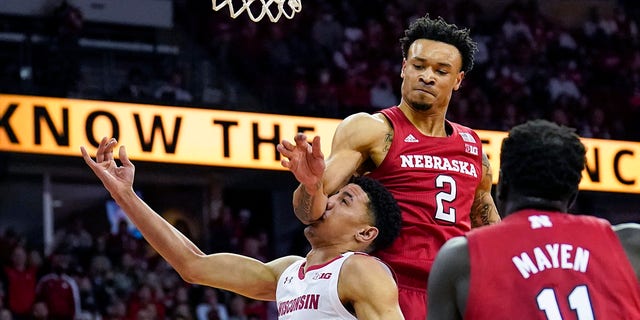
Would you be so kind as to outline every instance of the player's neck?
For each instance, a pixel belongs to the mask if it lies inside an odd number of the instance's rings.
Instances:
[[[405,103],[401,103],[400,108],[410,122],[423,134],[427,136],[442,137],[448,136],[445,123],[445,115],[439,111],[435,110],[430,110],[420,111],[413,108]]]
[[[306,257],[306,268],[312,266],[321,265],[326,263],[334,259],[339,256],[343,253],[354,250],[349,250],[344,248],[340,248],[332,246],[333,247],[312,248],[309,252]]]
[[[547,211],[564,212],[568,212],[568,205],[567,201],[561,200],[551,200],[537,197],[527,196],[519,196],[508,200],[505,206],[505,216],[515,212],[528,209]]]

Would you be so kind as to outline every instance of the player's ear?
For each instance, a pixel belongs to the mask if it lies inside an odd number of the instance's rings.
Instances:
[[[456,77],[456,81],[453,90],[454,88],[454,91],[458,90],[460,88],[462,81],[463,80],[465,76],[465,72],[464,71],[460,71]]]
[[[364,228],[359,230],[355,235],[356,241],[365,243],[366,242],[372,242],[377,236],[379,232],[378,228],[377,228],[373,226],[368,226]]]

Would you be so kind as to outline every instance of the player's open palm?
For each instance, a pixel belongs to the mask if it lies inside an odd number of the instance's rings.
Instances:
[[[295,145],[285,139],[277,146],[278,151],[286,158],[281,160],[282,166],[289,169],[294,175],[299,182],[307,187],[315,186],[319,184],[322,179],[325,168],[324,154],[321,152],[320,141],[320,137],[316,136],[313,140],[312,144],[308,143],[306,135],[302,133],[299,133],[294,137]]]
[[[119,158],[123,165],[118,167],[113,155],[113,151],[118,141],[114,138],[108,139],[104,137],[101,142],[96,153],[96,161],[92,159],[84,147],[81,147],[81,152],[85,162],[102,182],[107,190],[113,195],[121,191],[130,190],[133,184],[135,169],[133,164],[129,160],[124,146],[119,147]]]

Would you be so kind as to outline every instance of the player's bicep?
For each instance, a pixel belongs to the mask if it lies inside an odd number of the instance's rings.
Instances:
[[[493,173],[487,156],[483,151],[482,156],[482,175],[481,180],[475,192],[474,201],[470,212],[472,227],[477,227],[496,223],[501,220],[492,196],[491,192],[493,184]]]
[[[330,154],[326,161],[326,167],[324,177],[324,190],[326,194],[332,194],[342,187],[369,157],[376,138],[379,134],[381,124],[380,121],[370,115],[363,113],[358,113],[348,117],[339,124],[334,134]]]

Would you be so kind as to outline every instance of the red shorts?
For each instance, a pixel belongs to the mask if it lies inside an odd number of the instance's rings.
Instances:
[[[427,296],[426,287],[424,291],[411,288],[399,287],[399,301],[400,307],[403,313],[405,320],[425,320],[427,313],[426,302]]]

